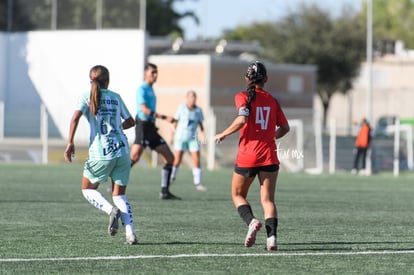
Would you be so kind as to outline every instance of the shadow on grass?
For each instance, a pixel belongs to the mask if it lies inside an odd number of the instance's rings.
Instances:
[[[186,246],[186,245],[190,246],[194,245],[213,246],[237,246],[244,245],[241,243],[219,242],[212,242],[192,241],[187,241],[189,242],[183,241],[176,241],[172,242],[162,242],[158,243],[150,242],[140,242],[139,245],[146,245],[150,246],[157,245],[175,245]]]
[[[385,251],[383,250],[401,251],[414,250],[414,242],[310,242],[306,243],[279,243],[279,250],[284,251],[298,252],[311,251],[356,251]],[[140,242],[141,246],[213,246],[227,246],[242,247],[244,243],[236,242],[214,242],[192,241],[174,241],[172,242],[161,242],[157,243],[151,242]],[[395,247],[395,245],[407,245],[409,243],[412,247]],[[255,246],[260,246],[260,244],[256,244]],[[357,247],[359,246],[365,246],[363,247]]]
[[[84,201],[66,200],[0,200],[0,204],[4,203],[7,204],[15,203],[20,204],[27,204],[25,203],[35,204],[54,203],[61,203],[68,204],[66,203],[75,204],[84,203]]]
[[[311,242],[303,243],[279,243],[280,248],[286,251],[351,251],[368,250],[366,249],[379,251],[384,250],[393,250],[397,251],[414,250],[414,242],[379,241],[374,241],[370,242],[366,241],[364,242]],[[404,245],[410,245],[410,247],[394,247],[397,246],[402,246]],[[363,248],[357,246],[364,246]],[[293,248],[297,246],[299,248]]]

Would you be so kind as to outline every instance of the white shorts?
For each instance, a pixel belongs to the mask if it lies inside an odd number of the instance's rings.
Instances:
[[[185,151],[196,152],[200,150],[200,145],[198,140],[197,139],[185,140],[176,139],[174,140],[174,144],[173,146],[175,151]]]
[[[83,176],[89,179],[91,183],[105,183],[108,179],[109,176],[117,185],[124,186],[128,184],[129,180],[131,165],[129,154],[121,157],[110,160],[86,160],[84,165],[84,169]]]

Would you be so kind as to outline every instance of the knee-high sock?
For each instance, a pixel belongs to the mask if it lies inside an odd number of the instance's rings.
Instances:
[[[178,174],[179,166],[174,166],[172,167],[171,178],[171,182],[173,182],[176,178],[177,172]]]
[[[272,235],[276,236],[277,234],[278,219],[276,218],[270,218],[265,220],[265,224],[267,235],[267,237],[271,237]]]
[[[170,164],[165,164],[162,170],[162,174],[161,187],[166,188],[168,188],[170,184],[170,181],[172,169],[172,165]]]
[[[201,182],[201,176],[202,172],[201,168],[193,168],[192,171],[193,177],[193,181],[195,185],[200,184]]]
[[[89,202],[91,204],[97,208],[105,212],[106,212],[109,216],[113,207],[111,203],[98,191],[94,189],[82,189],[82,193],[83,195]]]
[[[238,207],[237,210],[240,216],[244,221],[248,226],[252,220],[253,220],[254,216],[250,205],[242,205]]]
[[[119,195],[117,196],[113,196],[112,198],[114,203],[118,208],[121,212],[121,217],[122,224],[125,228],[125,231],[126,235],[131,235],[134,233],[134,229],[132,211],[131,207],[125,195]]]

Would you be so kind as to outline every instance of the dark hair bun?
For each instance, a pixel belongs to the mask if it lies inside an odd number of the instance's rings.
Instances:
[[[253,63],[252,63],[249,65],[245,76],[250,80],[256,82],[263,80],[267,75],[267,71],[265,67],[261,62],[257,61]]]

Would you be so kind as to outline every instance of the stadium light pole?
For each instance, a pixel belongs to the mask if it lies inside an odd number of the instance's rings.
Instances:
[[[57,0],[52,0],[51,5],[51,30],[56,30],[57,28],[57,15],[58,11],[57,6]]]
[[[145,33],[146,29],[146,0],[140,0],[140,12],[139,25],[139,29],[143,30]]]
[[[102,21],[103,13],[103,1],[101,0],[96,0],[96,29],[102,29],[102,25],[103,19]]]
[[[372,108],[373,86],[373,76],[372,65],[373,53],[372,49],[373,39],[373,9],[372,0],[366,0],[367,6],[367,39],[366,43],[367,65],[367,76],[368,80],[367,91],[367,108],[366,113],[367,111],[366,118],[369,123],[373,124]],[[366,157],[366,165],[367,175],[370,175],[372,172],[372,158],[371,153],[372,155],[373,146],[371,146]]]
[[[7,32],[11,32],[12,30],[13,14],[13,0],[8,0],[8,4],[7,9],[8,9],[7,14]]]
[[[373,40],[373,11],[372,0],[366,0],[367,4],[367,31],[366,50],[367,60],[366,58],[367,64],[367,76],[368,80],[367,91],[367,106],[366,113],[367,119],[371,124],[372,122],[372,109],[373,83],[372,64],[373,52],[372,48]]]

